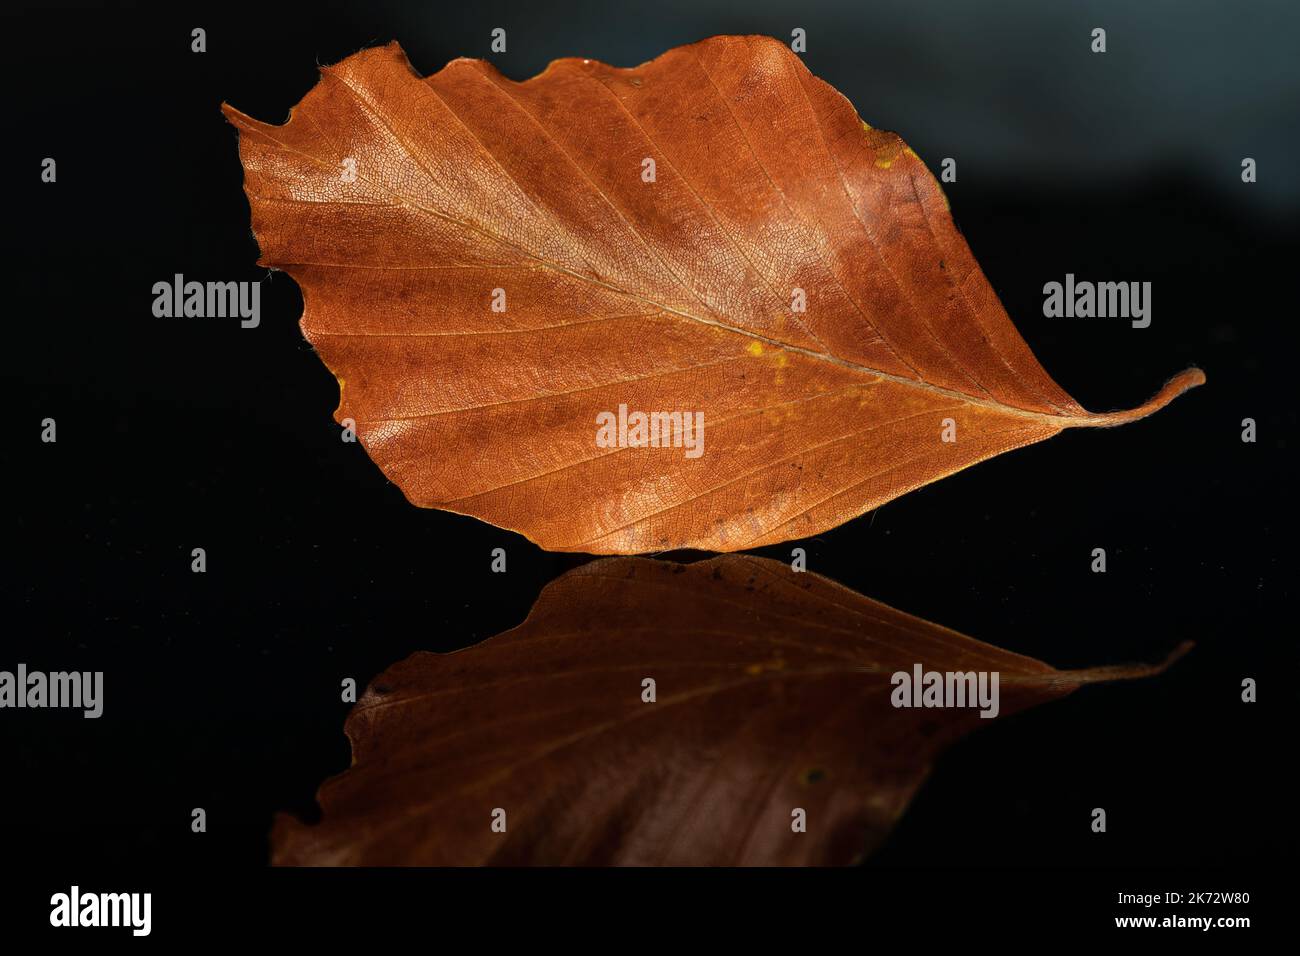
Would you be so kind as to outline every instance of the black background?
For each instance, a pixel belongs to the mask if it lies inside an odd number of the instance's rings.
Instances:
[[[1294,762],[1292,446],[1295,301],[1297,14],[1278,3],[1225,11],[1191,4],[1006,5],[974,14],[966,5],[657,3],[628,9],[600,4],[366,4],[353,7],[209,4],[159,7],[50,5],[5,13],[7,182],[4,471],[9,481],[1,668],[104,670],[105,715],[95,722],[60,711],[0,713],[0,821],[6,858],[49,868],[57,883],[127,865],[155,875],[186,868],[233,875],[265,866],[272,813],[313,814],[315,786],[349,764],[340,679],[360,684],[415,650],[463,648],[520,622],[543,584],[587,557],[542,552],[522,538],[465,517],[413,508],[331,421],[338,387],[297,330],[302,298],[292,279],[257,268],[234,132],[218,112],[223,99],[256,118],[278,123],[316,81],[316,66],[395,38],[423,74],[460,55],[488,57],[514,80],[535,74],[552,58],[578,54],[627,67],[712,33],[808,33],[807,65],[845,93],[871,125],[897,130],[932,168],[955,156],[959,182],[945,186],[960,227],[1020,331],[1051,375],[1091,410],[1134,406],[1186,365],[1203,367],[1209,382],[1149,419],[1114,430],[1079,430],[974,467],[807,542],[809,568],[901,609],[1061,667],[1156,659],[1187,638],[1197,650],[1156,680],[1095,687],[982,731],[947,752],[894,833],[858,878],[895,866],[1212,867],[1243,877],[1295,852],[1294,834],[1279,810],[1294,794],[1280,772]],[[1081,278],[1153,282],[1153,325],[1140,331],[1122,321],[1044,319],[1041,286],[1069,272]],[[262,280],[262,326],[246,330],[234,319],[154,319],[151,286],[179,272],[196,280]],[[1108,26],[1110,53],[1089,53],[1091,27]],[[1240,703],[1242,678],[1259,679],[1260,704]],[[509,53],[489,53],[492,27],[508,29]],[[1109,833],[1090,833],[1089,811],[1107,807]],[[1243,156],[1258,160],[1260,183],[1240,182]],[[509,574],[489,573],[489,552],[508,551]],[[1089,572],[1092,548],[1107,549],[1109,573]],[[40,443],[40,420],[57,419],[58,444]],[[207,549],[208,573],[190,573],[191,548]],[[207,809],[208,833],[190,833],[191,808]],[[58,183],[39,182],[43,157],[57,158]],[[1242,418],[1258,420],[1258,443],[1240,441]],[[194,26],[207,29],[207,53],[189,52]],[[787,560],[793,543],[759,552]]]

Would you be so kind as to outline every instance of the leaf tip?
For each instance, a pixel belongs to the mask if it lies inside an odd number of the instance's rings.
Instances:
[[[1136,663],[1103,666],[1066,673],[1073,682],[1079,684],[1146,678],[1161,675],[1194,648],[1195,642],[1191,640],[1185,640],[1179,644],[1160,661],[1154,664]]]
[[[246,131],[256,131],[260,128],[270,128],[236,108],[226,101],[222,101],[220,108],[222,114],[227,121],[242,133]]]
[[[1146,417],[1163,408],[1183,393],[1206,382],[1206,374],[1198,367],[1192,366],[1169,379],[1153,397],[1146,402],[1132,409],[1105,413],[1091,413],[1075,422],[1079,425],[1097,427],[1110,427],[1127,423]]]
[[[1150,674],[1154,675],[1162,673],[1192,650],[1195,646],[1195,641],[1190,640],[1186,640],[1177,645],[1160,663],[1151,666]]]

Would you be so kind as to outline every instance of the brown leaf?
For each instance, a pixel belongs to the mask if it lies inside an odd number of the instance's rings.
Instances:
[[[689,565],[633,558],[604,559],[569,572],[546,587],[522,626],[453,655],[418,653],[380,674],[350,714],[345,729],[353,747],[353,767],[322,785],[323,822],[309,827],[282,815],[272,836],[274,863],[295,865],[656,864],[838,864],[856,860],[876,847],[897,820],[943,746],[987,721],[972,709],[898,708],[890,703],[897,671],[999,672],[999,716],[1066,695],[1085,683],[1150,675],[1166,667],[1126,666],[1066,671],[996,648],[867,599],[829,580],[761,557],[727,555]],[[793,808],[806,811],[806,833],[792,832]],[[506,833],[491,831],[492,813],[505,809]],[[644,678],[656,681],[656,701],[643,701]]]
[[[1047,375],[1016,331],[955,226],[938,183],[897,135],[866,127],[844,96],[813,76],[783,44],[763,37],[715,37],[626,70],[583,59],[559,59],[538,77],[516,84],[486,62],[461,58],[421,80],[396,44],[363,51],[332,67],[279,128],[223,107],[238,129],[261,264],[288,271],[304,290],[303,332],[341,383],[338,421],[353,420],[367,452],[413,504],[477,516],[555,550],[632,554],[684,547],[728,551],[818,534],[904,493],[1005,451],[1045,439],[1068,427],[1114,425],[1147,415],[1205,377],[1189,368],[1138,409],[1104,414],[1086,412]],[[704,450],[598,444],[597,415],[702,412]],[[940,441],[950,417],[957,441]]]

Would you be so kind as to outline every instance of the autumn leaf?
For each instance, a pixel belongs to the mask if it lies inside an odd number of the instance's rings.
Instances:
[[[320,788],[323,822],[310,826],[281,815],[272,835],[273,862],[292,865],[667,864],[843,864],[859,859],[878,845],[905,809],[939,751],[958,737],[1024,708],[1064,696],[1086,683],[1156,674],[1170,663],[1061,671],[889,608],[817,575],[753,556],[723,555],[691,566],[640,558],[609,558],[573,570],[546,586],[524,624],[472,648],[451,654],[417,653],[378,676],[345,722],[353,750],[353,767]],[[898,707],[896,672],[912,673],[985,673],[978,710],[973,685],[965,707]]]
[[[1205,377],[1187,369],[1138,409],[1102,414],[1087,412],[1046,374],[1014,327],[955,226],[939,184],[897,135],[867,127],[844,97],[811,74],[786,46],[763,37],[715,37],[626,70],[583,59],[558,59],[537,77],[516,84],[483,60],[459,59],[420,79],[397,44],[365,50],[329,68],[281,127],[223,108],[240,133],[240,150],[261,264],[290,272],[304,292],[302,331],[340,382],[339,422],[354,428],[371,457],[412,503],[476,516],[554,550],[631,554],[686,547],[729,552],[814,535],[920,486],[1067,428],[1113,425],[1144,417]]]

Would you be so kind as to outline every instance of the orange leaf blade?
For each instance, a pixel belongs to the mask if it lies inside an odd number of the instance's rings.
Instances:
[[[1148,414],[1205,378],[1193,368],[1137,410],[1097,415],[1084,410],[1046,374],[1015,329],[958,232],[938,183],[896,135],[865,127],[847,100],[813,76],[784,45],[762,37],[716,37],[627,70],[571,58],[522,83],[511,82],[484,61],[460,59],[422,80],[395,44],[363,51],[330,68],[282,127],[259,123],[233,110],[262,264],[288,271],[304,289],[303,332],[340,381],[339,421],[351,419],[369,455],[414,504],[478,516],[554,550],[633,554],[687,547],[727,552],[817,534],[924,484],[1070,427],[1118,424]],[[676,422],[666,448],[629,444],[622,431],[623,411],[702,420],[698,456]],[[602,445],[596,423],[618,413],[620,442]]]

